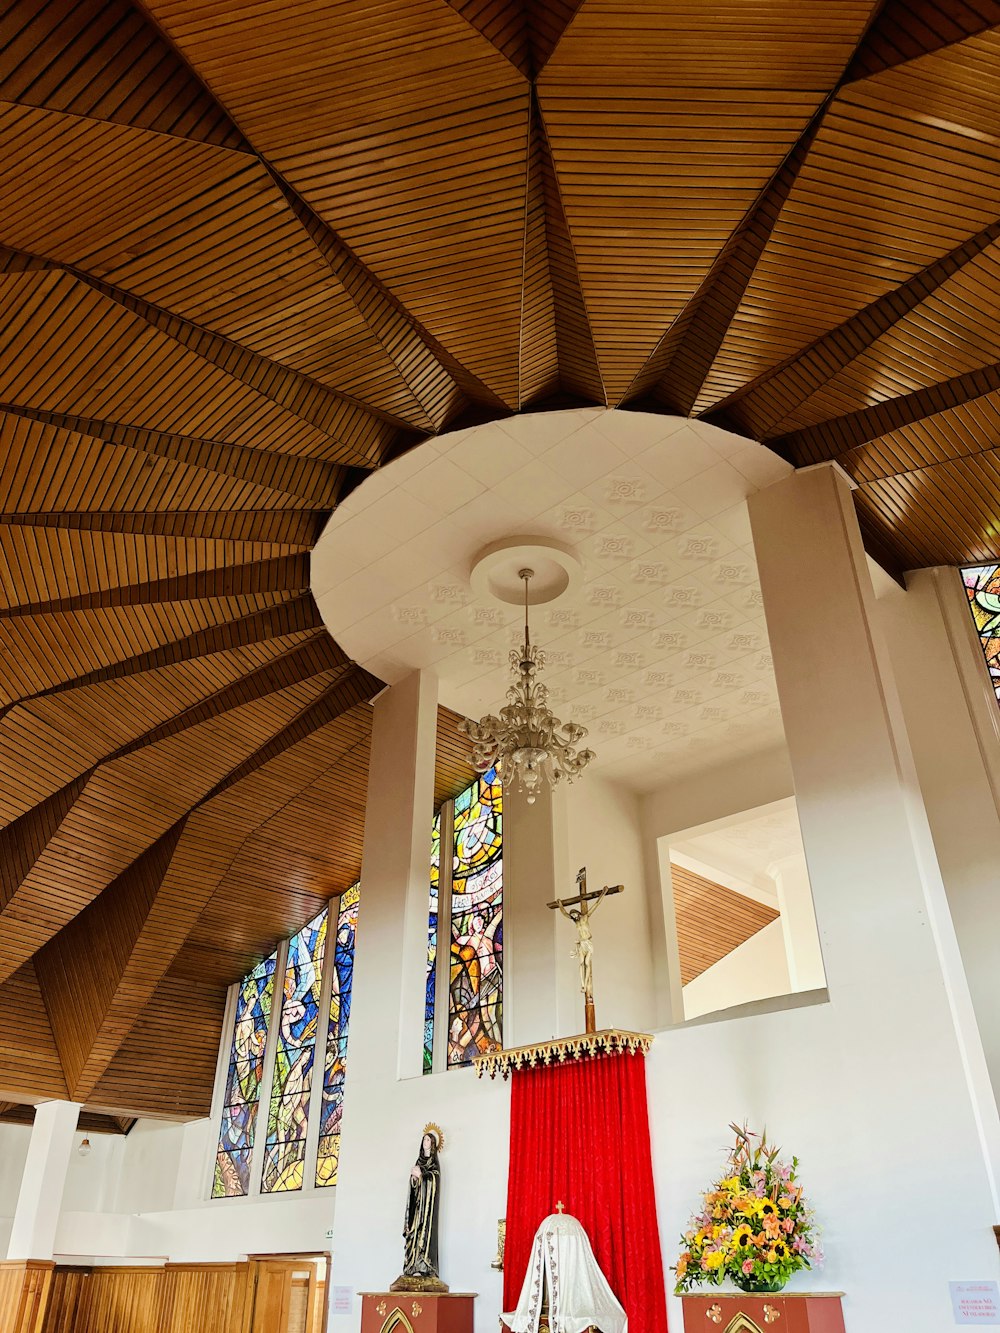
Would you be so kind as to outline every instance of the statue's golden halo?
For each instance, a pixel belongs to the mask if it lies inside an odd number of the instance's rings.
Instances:
[[[435,1138],[438,1152],[442,1151],[444,1146],[445,1138],[444,1132],[438,1124],[434,1122],[428,1122],[424,1127],[422,1134],[432,1134]]]

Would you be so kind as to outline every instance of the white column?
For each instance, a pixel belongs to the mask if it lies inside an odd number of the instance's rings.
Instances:
[[[509,1048],[583,1030],[582,1001],[575,1019],[560,1010],[556,967],[557,911],[546,908],[547,903],[576,892],[566,869],[563,794],[551,792],[545,783],[531,806],[523,794],[507,789],[504,796],[504,1044]],[[566,946],[567,952],[575,936],[571,934]],[[559,925],[570,925],[559,916]]]
[[[47,1260],[53,1257],[56,1232],[59,1220],[66,1177],[71,1155],[74,1150],[76,1129],[81,1104],[67,1101],[52,1101],[39,1104],[36,1110],[6,1257],[10,1260],[38,1259]]]
[[[489,1293],[498,1291],[498,1277],[488,1267],[495,1250],[496,1218],[503,1216],[506,1183],[504,1170],[509,1088],[501,1080],[480,1082],[470,1067],[422,1076],[423,1028],[437,703],[437,681],[421,672],[389,688],[376,702],[370,766],[352,1010],[347,1056],[342,1138],[333,1223],[331,1285],[354,1289],[353,1313],[331,1311],[328,1328],[339,1333],[357,1333],[360,1316],[360,1291],[385,1291],[403,1266],[402,1225],[410,1175],[427,1121],[439,1123],[446,1136],[441,1173],[439,1253],[442,1279],[454,1289],[480,1291],[479,1333],[488,1333]],[[469,1204],[474,1180],[475,1207]]]
[[[969,610],[967,597],[958,569],[949,567],[915,571],[907,576],[907,591],[895,590],[880,597],[879,609],[886,631],[910,741],[995,1093],[1000,1098],[1000,967],[996,958],[1000,931],[1000,896],[996,893],[997,869],[1000,864],[1000,713]]]
[[[823,962],[807,868],[799,854],[778,859],[767,866],[767,872],[775,882],[791,990],[798,991],[823,988],[826,984]]]
[[[350,1039],[352,1076],[364,1078],[363,1063],[390,1064],[402,1079],[422,1074],[423,1029],[433,793],[437,718],[437,679],[421,670],[383,692],[375,702],[365,828]]]
[[[926,1164],[928,1147],[924,1125],[912,1120],[917,1107],[941,1147],[978,1133],[984,1171],[962,1182],[971,1209],[983,1206],[984,1176],[996,1213],[1000,1125],[982,1096],[985,1062],[908,745],[881,631],[848,481],[836,464],[805,469],[751,497],[748,502],[765,610],[831,1001],[851,1035],[850,1061],[858,1094],[845,1109],[844,1141],[851,1143],[852,1168],[861,1179],[867,1170],[883,1171],[885,1153]]]

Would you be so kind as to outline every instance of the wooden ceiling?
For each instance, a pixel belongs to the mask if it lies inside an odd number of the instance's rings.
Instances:
[[[764,442],[797,466],[834,458],[850,473],[867,546],[889,569],[1000,558],[1000,3],[983,0],[731,0],[713,7],[677,0],[178,0],[4,0],[0,5],[0,1035],[0,1089],[76,1097],[120,1113],[195,1114],[207,1107],[225,985],[359,872],[372,677],[347,660],[324,630],[309,591],[309,552],[330,510],[368,471],[443,428],[573,402],[702,416]]]
[[[686,985],[780,916],[777,910],[723,886],[687,868],[670,862],[682,985]]]

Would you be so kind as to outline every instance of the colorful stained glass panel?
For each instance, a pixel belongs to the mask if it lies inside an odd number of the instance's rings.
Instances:
[[[212,1193],[214,1197],[240,1197],[249,1191],[250,1162],[264,1063],[264,1057],[274,989],[275,953],[264,960],[243,980],[238,993],[230,1060]]]
[[[487,772],[455,801],[451,928],[451,944],[448,1067],[470,1063],[475,1055],[502,1046],[502,889],[502,788],[494,769]]]
[[[315,1180],[317,1187],[334,1186],[337,1182],[349,1026],[353,988],[353,973],[360,890],[356,883],[340,897],[336,938],[334,946],[334,972],[331,983],[330,1010],[322,1095],[321,1118]]]
[[[432,1072],[433,1060],[437,942],[440,875],[440,852],[441,816],[439,812],[433,821],[432,832],[428,927],[427,960],[426,965],[423,1070],[424,1074]]]
[[[329,912],[325,909],[289,941],[268,1118],[262,1193],[301,1189],[303,1177],[302,1161],[310,1098],[313,1061]]]
[[[962,572],[972,614],[995,694],[1000,701],[1000,564],[988,564],[982,566],[966,567]]]

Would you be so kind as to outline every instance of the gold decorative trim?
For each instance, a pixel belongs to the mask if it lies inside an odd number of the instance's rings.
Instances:
[[[487,1073],[491,1079],[499,1075],[506,1078],[515,1070],[622,1053],[646,1055],[653,1041],[653,1035],[624,1030],[608,1029],[521,1047],[487,1052],[473,1059],[478,1078]]]
[[[428,1122],[424,1127],[422,1135],[430,1134],[436,1138],[437,1150],[439,1153],[444,1149],[445,1137],[444,1132],[436,1122]]]

